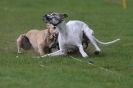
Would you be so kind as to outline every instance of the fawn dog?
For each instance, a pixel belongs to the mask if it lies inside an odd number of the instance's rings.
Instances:
[[[21,53],[23,48],[23,50],[35,49],[33,50],[40,55],[43,55],[47,53],[51,52],[51,48],[52,46],[56,41],[58,34],[58,33],[52,25],[48,24],[46,25],[48,25],[47,29],[43,30],[33,29],[29,31],[26,33],[20,35],[17,39],[17,45],[18,53]]]

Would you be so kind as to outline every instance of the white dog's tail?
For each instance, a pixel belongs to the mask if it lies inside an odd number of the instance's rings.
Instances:
[[[93,36],[96,42],[103,45],[107,45],[112,44],[120,40],[119,38],[112,41],[107,42],[103,42],[99,40],[95,37]]]
[[[85,37],[89,37],[88,38],[95,47],[99,47],[96,45],[96,42],[103,45],[108,45],[116,42],[120,40],[121,39],[117,39],[109,42],[102,42],[96,38],[95,38],[93,30],[91,29],[86,25],[85,24],[83,30],[85,35],[87,36]]]

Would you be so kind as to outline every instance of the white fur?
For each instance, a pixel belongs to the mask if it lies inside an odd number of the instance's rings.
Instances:
[[[68,49],[78,47],[80,54],[81,52],[82,57],[86,57],[88,56],[84,50],[82,45],[83,33],[85,34],[95,48],[97,52],[100,52],[101,50],[97,44],[98,43],[102,43],[100,44],[104,43],[97,40],[99,39],[97,39],[92,35],[94,34],[92,29],[89,28],[87,24],[81,21],[76,20],[70,21],[66,23],[65,21],[62,22],[58,25],[57,26],[59,33],[58,39],[59,45],[60,50],[59,48],[59,50],[53,53],[48,54],[41,57],[49,56],[64,55],[68,54],[67,53],[67,51]],[[117,41],[116,39],[115,42]],[[112,43],[114,43],[113,41]],[[107,42],[106,44],[108,44]]]

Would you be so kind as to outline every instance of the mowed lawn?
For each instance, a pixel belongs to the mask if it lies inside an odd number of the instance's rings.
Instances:
[[[0,0],[0,88],[132,88],[133,86],[133,1],[129,0],[128,9],[123,9],[121,5],[113,2],[107,2],[112,0]],[[33,52],[26,52],[23,54],[19,55],[19,58],[16,58],[17,53],[16,44],[16,39],[20,34],[25,32],[33,28],[39,28],[37,29],[45,28],[45,23],[43,23],[42,18],[43,14],[54,11],[66,13],[70,16],[65,20],[73,20],[71,19],[81,20],[87,23],[94,31],[97,38],[103,41],[107,41],[112,40],[116,38],[120,38],[121,40],[113,45],[107,46],[100,46],[102,50],[101,54],[97,56],[93,54],[94,48],[89,44],[87,51],[90,56],[86,59],[82,58],[79,53],[77,53],[67,56],[40,58],[39,60]],[[90,59],[94,64],[86,64]],[[70,57],[72,56],[78,59],[78,61]]]

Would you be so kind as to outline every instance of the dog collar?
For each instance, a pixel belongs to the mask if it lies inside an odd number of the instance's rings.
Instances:
[[[59,21],[57,24],[53,24],[55,27],[61,23],[62,23],[63,20]]]

